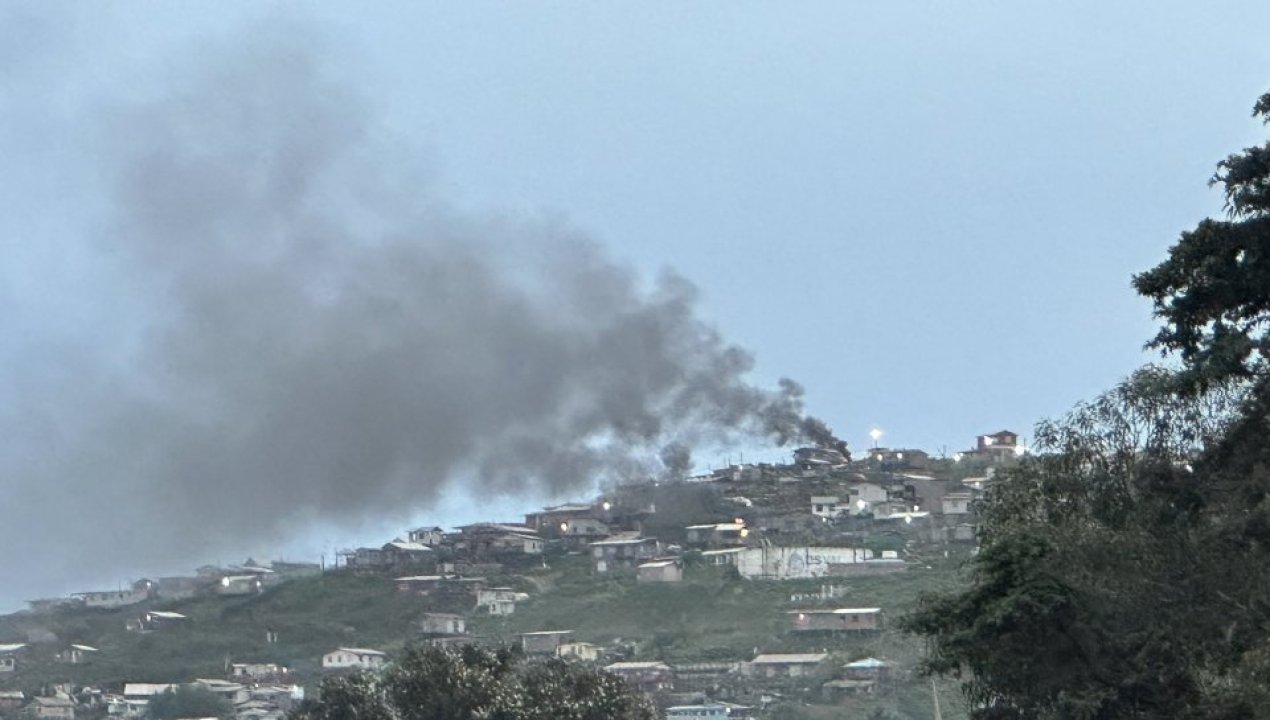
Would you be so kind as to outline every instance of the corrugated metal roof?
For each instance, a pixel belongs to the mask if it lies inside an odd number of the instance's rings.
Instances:
[[[849,668],[873,669],[878,668],[889,667],[891,663],[871,657],[845,664],[844,667]]]
[[[635,670],[656,669],[663,669],[670,670],[669,666],[663,662],[657,661],[625,661],[610,664],[604,668],[607,671]]]
[[[751,662],[753,664],[813,664],[823,662],[828,656],[828,654],[820,653],[803,653],[799,654],[762,654],[755,657]]]

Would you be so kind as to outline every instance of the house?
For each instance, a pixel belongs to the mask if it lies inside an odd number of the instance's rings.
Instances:
[[[398,592],[404,593],[425,595],[429,594],[447,579],[442,575],[422,575],[416,576],[397,577],[394,581]]]
[[[637,582],[680,582],[683,578],[683,570],[681,562],[677,560],[658,560],[637,565]]]
[[[538,531],[545,536],[563,541],[564,546],[569,549],[580,549],[592,542],[609,537],[613,533],[610,525],[602,521],[588,517],[581,517],[561,522],[555,527],[548,526]]]
[[[393,567],[415,566],[435,563],[435,552],[433,548],[425,544],[398,538],[381,547],[382,558],[387,565]]]
[[[640,692],[658,692],[674,689],[674,675],[669,666],[662,662],[648,661],[638,661],[636,662],[618,662],[605,666],[604,670],[621,678],[634,689]]]
[[[209,679],[201,678],[195,680],[193,684],[212,693],[233,705],[250,701],[250,689],[242,684],[220,679]]]
[[[706,550],[701,553],[702,558],[705,563],[714,566],[723,566],[727,565],[735,567],[737,564],[737,559],[739,554],[746,550],[738,547],[715,550]]]
[[[8,644],[0,644],[0,673],[11,673],[16,671],[17,667],[17,653],[21,650],[26,647],[26,643],[12,643]]]
[[[490,615],[497,616],[504,616],[514,614],[517,602],[523,601],[529,598],[528,594],[516,592],[510,588],[492,588],[477,590],[476,609],[483,610]]]
[[[850,514],[852,510],[850,503],[842,503],[839,496],[812,496],[810,499],[812,514],[823,519],[833,519],[843,515]]]
[[[1025,453],[1025,448],[1019,444],[1017,434],[1007,430],[1003,430],[996,433],[981,435],[976,438],[976,447],[959,455],[982,458],[994,463],[1014,458]]]
[[[593,520],[601,523],[607,519],[608,510],[601,505],[595,505],[583,503],[572,503],[557,506],[545,507],[540,512],[525,514],[525,526],[539,532],[551,532],[566,523],[571,526],[576,522],[584,520]]]
[[[343,558],[345,567],[361,572],[371,572],[390,567],[389,558],[382,547],[360,547],[355,549],[347,549],[339,551],[337,555]]]
[[[887,661],[872,657],[862,659],[847,663],[843,667],[843,674],[845,678],[855,680],[863,680],[884,681],[890,679],[893,664]]]
[[[427,635],[462,635],[466,633],[465,619],[461,615],[446,613],[424,613],[419,622],[422,632]]]
[[[16,709],[22,706],[26,701],[25,694],[19,690],[0,690],[0,710],[6,711]]]
[[[842,608],[829,610],[816,609],[806,610],[795,610],[787,612],[791,620],[791,630],[798,632],[836,632],[841,631],[856,632],[876,631],[882,629],[882,612],[880,608]]]
[[[856,482],[848,486],[848,497],[846,504],[854,508],[853,512],[861,513],[866,512],[874,505],[885,502],[890,498],[890,494],[886,488],[876,483],[870,482]]]
[[[539,654],[558,655],[560,646],[567,643],[572,635],[573,630],[556,630],[552,631],[541,631],[521,633],[522,650],[527,654]]]
[[[321,664],[323,670],[333,671],[338,670],[376,670],[382,668],[387,662],[387,656],[384,652],[372,649],[358,648],[339,648],[326,654],[322,657]]]
[[[687,543],[696,547],[709,548],[729,547],[743,545],[749,532],[744,522],[731,522],[686,526],[685,531]]]
[[[241,681],[260,682],[278,681],[286,677],[289,673],[289,668],[273,663],[233,663],[230,667],[230,676]]]
[[[214,587],[216,595],[237,596],[258,594],[264,591],[264,580],[257,574],[242,574],[238,575],[224,575]]]
[[[901,449],[875,448],[869,451],[868,459],[878,469],[891,472],[905,470],[921,470],[930,466],[929,455],[924,451],[916,449]]]
[[[112,609],[124,607],[145,601],[151,596],[152,588],[150,581],[141,581],[127,590],[101,591],[74,593],[71,597],[80,600],[85,607],[91,608]]]
[[[585,662],[594,662],[598,660],[603,650],[602,646],[591,643],[581,642],[573,642],[560,644],[557,649],[557,655],[562,658],[570,658]]]
[[[839,701],[853,696],[872,693],[876,688],[876,681],[872,680],[848,679],[830,680],[822,685],[822,692],[832,700]]]
[[[34,697],[26,709],[35,717],[44,720],[73,720],[75,713],[75,702],[65,695],[60,694],[50,697]]]
[[[544,545],[543,539],[533,528],[521,525],[490,523],[478,523],[459,527],[459,535],[453,539],[457,550],[478,556],[491,553],[536,555],[542,552]]]
[[[87,661],[91,655],[100,651],[97,648],[85,645],[73,644],[66,649],[56,654],[56,661],[67,664],[80,664]]]
[[[261,701],[284,712],[289,712],[296,703],[304,699],[304,687],[297,685],[264,685],[251,688],[250,693],[252,701]]]
[[[137,716],[144,714],[146,708],[151,698],[156,695],[175,690],[178,686],[174,684],[160,683],[125,683],[122,704],[126,715]],[[118,704],[112,704],[112,707],[118,707]]]
[[[968,515],[971,511],[971,506],[973,499],[972,493],[968,492],[952,492],[944,495],[941,501],[941,507],[942,511],[945,516],[954,515]]]
[[[130,631],[143,632],[150,632],[181,624],[187,620],[186,616],[180,613],[168,611],[148,611],[139,618],[127,621],[126,629]]]
[[[408,531],[407,536],[409,542],[416,543],[431,547],[434,547],[442,543],[445,534],[442,528],[434,526],[430,527],[421,527]]]
[[[658,555],[660,549],[658,541],[654,538],[641,537],[638,533],[622,533],[590,544],[594,570],[598,573],[618,572],[624,570],[634,570],[639,563],[652,559]]]
[[[828,470],[845,466],[849,460],[849,455],[838,449],[818,447],[803,447],[794,450],[794,462],[803,470]]]
[[[800,654],[761,654],[757,656],[745,666],[745,673],[752,677],[775,678],[793,678],[811,675],[823,669],[825,663],[829,656],[825,653],[802,653]]]
[[[441,601],[469,602],[476,597],[484,586],[486,579],[479,577],[460,577],[440,575],[398,577],[394,580],[398,593],[426,595]]]

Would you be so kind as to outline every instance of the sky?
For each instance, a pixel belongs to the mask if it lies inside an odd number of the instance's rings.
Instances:
[[[429,294],[410,297],[440,322],[484,309],[510,327],[517,302],[535,312],[596,292],[598,278],[619,288],[542,332],[568,334],[610,321],[605,306],[672,313],[669,332],[694,338],[685,367],[713,366],[739,347],[753,355],[727,387],[762,405],[788,376],[806,389],[799,402],[856,449],[879,427],[883,444],[952,453],[987,431],[1020,431],[1098,393],[1155,355],[1142,351],[1154,328],[1149,304],[1132,293],[1130,277],[1162,260],[1179,233],[1222,209],[1220,193],[1206,185],[1218,159],[1266,138],[1250,107],[1270,86],[1270,47],[1252,29],[1270,22],[1270,6],[1257,2],[1116,4],[1092,2],[506,3],[21,3],[0,8],[0,302],[0,394],[7,438],[0,497],[10,515],[64,508],[75,531],[19,526],[5,542],[30,542],[27,560],[5,560],[0,604],[278,549],[312,555],[345,543],[382,541],[410,520],[448,524],[514,514],[589,489],[580,483],[516,483],[500,468],[474,481],[472,467],[498,465],[497,453],[480,449],[428,467],[437,452],[388,447],[410,462],[382,470],[383,503],[359,505],[336,492],[267,507],[285,523],[237,512],[215,497],[295,491],[265,471],[281,457],[234,436],[218,449],[158,431],[190,419],[165,415],[177,397],[212,424],[236,402],[252,407],[261,386],[190,383],[224,370],[197,366],[191,354],[210,348],[249,375],[261,353],[340,348],[329,325],[286,346],[273,320],[302,296],[251,296],[267,282],[396,283],[398,270],[356,250],[379,228],[424,228],[441,258],[476,244],[500,256],[448,274],[505,302],[446,307]],[[257,249],[228,242],[209,255],[180,242],[238,229],[274,231],[272,195],[234,186],[232,162],[290,147],[300,135],[323,178],[303,203],[333,245],[307,276],[303,261],[245,281],[233,254]],[[505,379],[522,361],[587,373],[584,354],[559,361],[534,332],[503,348],[459,334],[442,336],[468,353],[452,370],[481,385],[484,353],[501,353],[488,370]],[[739,459],[782,460],[789,450],[750,436],[695,453],[698,471]],[[195,515],[170,495],[194,496],[223,532],[192,535],[179,556],[150,550]],[[472,426],[524,440],[532,419],[503,425],[496,397]],[[206,283],[220,290],[225,316],[183,315]],[[375,447],[335,445],[303,471],[311,475]],[[400,477],[420,463],[437,475],[415,502]],[[339,357],[320,367],[325,387],[341,382]],[[595,366],[621,372],[622,352],[594,355]],[[187,168],[227,157],[224,177]],[[130,536],[81,559],[96,537]],[[541,467],[591,469],[554,453]],[[220,456],[250,449],[262,460],[236,464]],[[286,405],[294,428],[315,407]],[[606,378],[577,393],[602,395],[616,387]],[[178,205],[198,216],[152,221]],[[572,410],[543,424],[592,416]],[[406,393],[397,420],[412,422]],[[180,524],[151,521],[170,511]]]

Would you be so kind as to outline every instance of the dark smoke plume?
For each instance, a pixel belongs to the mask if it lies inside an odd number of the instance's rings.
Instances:
[[[773,392],[746,381],[754,359],[696,317],[694,286],[669,271],[649,287],[578,231],[558,221],[518,222],[467,216],[445,207],[402,159],[410,152],[383,139],[357,94],[335,83],[305,51],[250,46],[179,77],[164,97],[111,115],[104,161],[116,216],[94,241],[111,257],[148,314],[146,328],[133,342],[126,371],[111,372],[69,359],[28,382],[9,419],[6,503],[56,513],[56,522],[6,522],[0,541],[60,558],[56,573],[74,578],[90,566],[139,573],[152,564],[206,558],[209,552],[272,539],[313,522],[410,515],[454,483],[470,493],[564,494],[627,478],[689,471],[691,447],[754,441],[834,443],[824,424],[804,417],[801,387],[786,380]]]

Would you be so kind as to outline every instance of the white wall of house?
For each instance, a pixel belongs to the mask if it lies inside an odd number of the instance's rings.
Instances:
[[[862,563],[873,558],[873,551],[861,548],[817,547],[766,547],[747,549],[737,555],[736,565],[740,574],[747,578],[793,579],[821,577],[829,574],[831,565]]]
[[[383,666],[386,662],[386,657],[383,653],[354,649],[342,648],[326,654],[322,659],[322,668],[327,669],[375,669]]]

